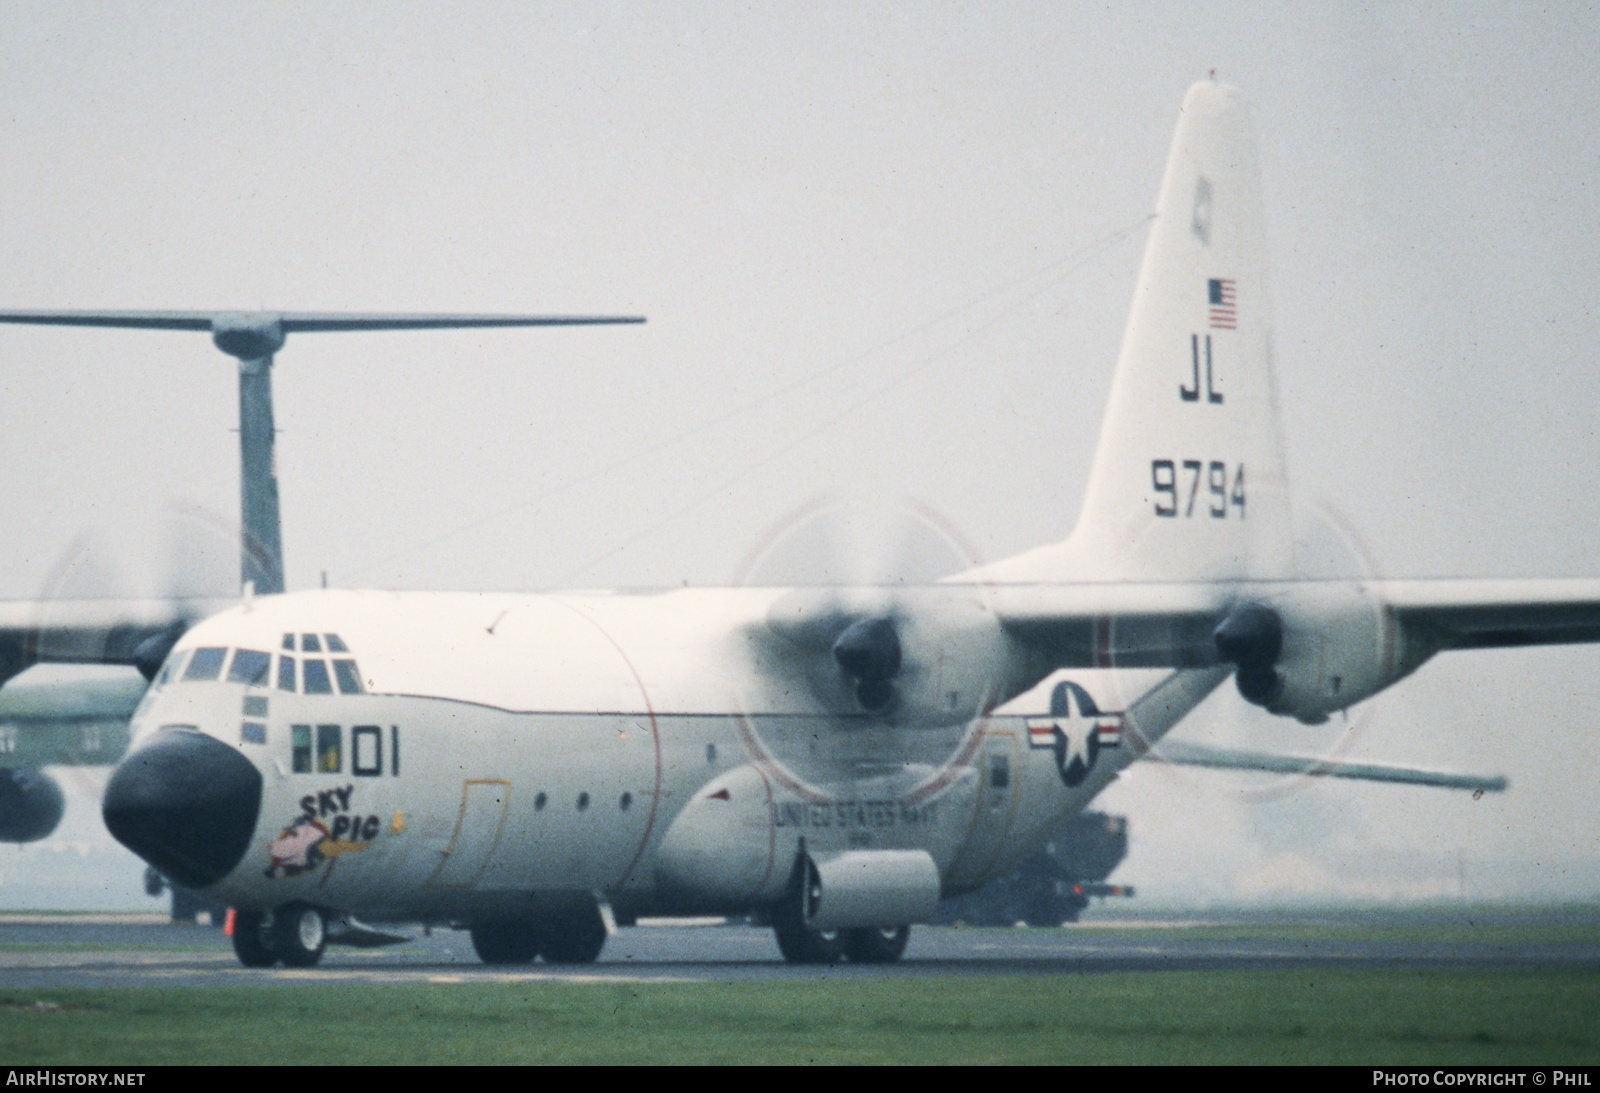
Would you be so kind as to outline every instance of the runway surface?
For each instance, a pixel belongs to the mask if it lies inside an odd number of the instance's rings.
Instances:
[[[1294,937],[1275,925],[1222,923],[1207,920],[1103,922],[1054,930],[915,928],[903,962],[889,966],[793,967],[783,964],[769,929],[709,924],[662,924],[623,929],[611,938],[599,962],[589,966],[488,967],[477,961],[466,933],[442,929],[384,949],[330,948],[318,968],[301,970],[241,968],[221,931],[203,926],[170,924],[155,916],[0,916],[0,989],[256,984],[708,981],[896,976],[1093,974],[1109,972],[1322,967],[1501,967],[1600,968],[1600,929],[1566,933],[1556,940],[1506,940],[1506,931],[1487,928],[1481,941],[1457,925],[1446,940],[1408,940],[1392,923],[1353,938],[1348,920],[1300,931],[1334,936]]]

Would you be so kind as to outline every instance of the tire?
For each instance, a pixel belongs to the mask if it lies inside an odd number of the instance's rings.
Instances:
[[[901,957],[908,943],[910,927],[906,925],[895,927],[851,929],[842,932],[842,944],[844,953],[851,962],[863,964],[889,964],[897,962]]]
[[[269,944],[264,927],[264,917],[261,913],[237,911],[235,915],[232,942],[235,953],[242,965],[249,968],[269,968],[277,964],[277,956]]]
[[[531,922],[513,920],[474,924],[469,931],[474,950],[483,963],[491,965],[525,965],[533,962],[539,951],[539,935]]]
[[[1067,923],[1075,923],[1079,921],[1082,911],[1089,906],[1089,899],[1080,895],[1071,901],[1063,904],[1060,908],[1059,921],[1053,924],[1057,926]]]
[[[775,921],[773,927],[776,940],[780,951],[788,963],[806,965],[829,965],[839,963],[845,954],[843,931],[824,931],[807,927],[796,919],[790,919],[786,916],[784,921]]]
[[[208,913],[212,926],[222,925],[226,911],[226,907],[188,889],[174,886],[171,891],[172,918],[174,922],[195,923],[200,912]]]
[[[581,914],[550,920],[542,925],[540,948],[546,961],[553,964],[591,964],[597,960],[607,940],[606,926],[597,907]]]
[[[797,859],[786,896],[772,911],[771,920],[777,945],[787,963],[806,965],[829,965],[838,963],[844,956],[842,933],[837,930],[824,931],[812,928],[806,923],[808,901],[816,898],[820,890],[815,870],[803,850]]]
[[[321,959],[326,943],[326,918],[319,909],[303,903],[290,903],[275,910],[270,933],[272,948],[286,967],[301,968],[314,966]]]

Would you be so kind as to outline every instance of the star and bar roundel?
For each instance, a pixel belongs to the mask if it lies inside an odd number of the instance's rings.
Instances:
[[[1060,778],[1069,789],[1079,786],[1093,769],[1101,749],[1120,747],[1124,718],[1121,712],[1101,712],[1084,687],[1070,681],[1062,681],[1052,689],[1050,701],[1050,716],[1043,718],[1029,718],[1026,723],[1030,747],[1053,749]]]

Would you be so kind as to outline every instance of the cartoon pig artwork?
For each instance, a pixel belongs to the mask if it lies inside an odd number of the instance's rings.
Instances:
[[[270,878],[281,878],[297,876],[319,865],[325,859],[318,847],[330,834],[329,829],[318,820],[300,816],[267,846],[271,863],[265,874]]]

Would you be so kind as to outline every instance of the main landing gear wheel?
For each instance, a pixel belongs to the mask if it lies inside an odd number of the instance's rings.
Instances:
[[[326,943],[326,919],[320,910],[307,904],[291,903],[279,908],[274,912],[270,933],[273,952],[286,967],[301,968],[314,966],[321,959]],[[238,936],[236,923],[236,946]]]
[[[838,963],[844,955],[842,932],[837,930],[826,931],[814,929],[805,925],[798,918],[785,915],[782,919],[775,921],[773,927],[778,946],[787,963],[808,965],[828,965]]]
[[[607,941],[607,929],[597,907],[576,915],[554,919],[543,924],[541,950],[547,962],[554,964],[589,964],[596,961]]]
[[[525,965],[533,962],[540,949],[538,934],[532,922],[512,920],[474,924],[469,931],[474,950],[486,965]]]
[[[277,956],[266,940],[264,925],[264,917],[261,913],[237,911],[234,917],[232,940],[235,953],[243,966],[250,968],[271,968],[277,961]]]
[[[844,950],[841,932],[837,930],[819,930],[807,925],[807,911],[821,896],[820,880],[809,858],[802,852],[796,861],[786,897],[777,905],[772,915],[772,925],[778,946],[786,961],[793,964],[828,965],[837,963],[843,958]]]
[[[903,925],[898,927],[862,928],[843,931],[842,938],[844,953],[851,962],[865,964],[890,964],[899,960],[908,944],[910,926]]]

